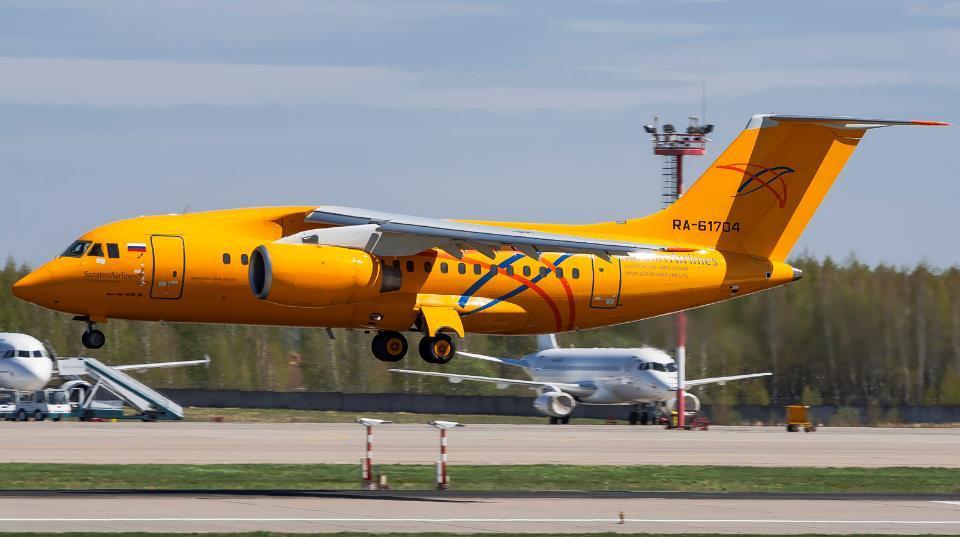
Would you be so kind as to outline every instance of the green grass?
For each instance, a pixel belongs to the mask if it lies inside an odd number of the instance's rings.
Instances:
[[[122,533],[105,533],[81,532],[59,533],[18,533],[16,535],[25,536],[90,537],[153,537],[182,536],[186,535],[208,537],[341,537],[409,537],[413,536],[424,537],[444,537],[448,536],[465,537],[488,537],[491,533],[443,533],[435,532],[413,533],[313,533],[242,532],[238,533],[145,533],[138,532]],[[677,537],[677,534],[664,534],[642,533],[627,534],[623,533],[577,533],[577,537],[622,537],[632,535],[638,537]],[[523,533],[495,532],[500,537],[556,537],[556,533]],[[833,537],[850,537],[854,535],[858,537],[898,537],[898,534],[829,534]],[[723,534],[695,533],[682,534],[688,537],[718,537]],[[779,537],[818,537],[822,534],[779,534]],[[769,537],[769,534],[752,534],[740,533],[737,537]],[[936,537],[938,534],[922,534],[926,537]]]
[[[602,466],[552,465],[453,465],[450,472],[453,486],[459,490],[579,490],[602,491],[633,490],[660,490],[717,492],[868,492],[891,493],[960,493],[960,468],[783,468],[715,466]],[[150,465],[40,464],[0,463],[3,489],[352,489],[359,489],[359,465],[331,464],[228,464],[194,465],[166,464]],[[434,467],[427,465],[382,465],[379,470],[388,477],[392,489],[425,490],[434,488]]]
[[[305,410],[189,407],[185,409],[185,421],[204,422],[212,422],[217,416],[227,422],[304,423],[341,423],[352,422],[359,416],[391,420],[397,423],[425,423],[434,419],[458,421],[474,424],[548,424],[548,417],[505,416],[495,415],[449,415],[421,414],[401,412],[396,413],[372,412],[367,413]],[[605,423],[605,420],[591,419],[573,419],[570,424],[596,425]]]

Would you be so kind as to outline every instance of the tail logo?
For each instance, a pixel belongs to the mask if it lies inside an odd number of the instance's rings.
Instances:
[[[768,191],[777,199],[780,208],[785,208],[788,196],[788,185],[783,176],[796,172],[793,168],[785,166],[766,167],[761,165],[746,163],[736,163],[717,166],[718,168],[732,170],[743,174],[743,182],[738,188],[736,194],[732,197],[741,197],[762,190]]]

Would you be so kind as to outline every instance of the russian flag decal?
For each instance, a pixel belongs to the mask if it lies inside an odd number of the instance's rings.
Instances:
[[[146,243],[127,243],[127,252],[146,252]]]

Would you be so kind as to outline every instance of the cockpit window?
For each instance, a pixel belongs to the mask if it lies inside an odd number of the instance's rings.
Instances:
[[[652,363],[652,366],[654,370],[661,371],[665,371],[664,364],[658,363]]]
[[[91,243],[91,241],[86,241],[78,240],[71,244],[61,255],[63,257],[81,257],[87,249],[87,248]]]
[[[94,257],[104,257],[104,252],[101,243],[95,243],[90,249],[87,255]]]
[[[13,358],[15,355],[15,350],[9,349],[10,350],[6,350],[2,357],[5,358]]]
[[[37,358],[43,357],[43,355],[42,351],[36,350],[32,352],[33,357],[39,357]]]
[[[678,370],[676,363],[672,362],[665,364],[666,370],[668,372],[677,372]]]
[[[21,350],[17,351],[17,356],[20,357],[25,358],[30,357],[30,352],[26,350]]]
[[[649,363],[645,362],[638,364],[638,369],[641,370],[648,370],[649,368]]]

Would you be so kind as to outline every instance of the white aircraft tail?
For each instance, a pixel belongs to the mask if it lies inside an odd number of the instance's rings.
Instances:
[[[557,343],[555,334],[546,334],[544,335],[538,335],[537,338],[538,350],[542,351],[544,350],[560,348]]]

